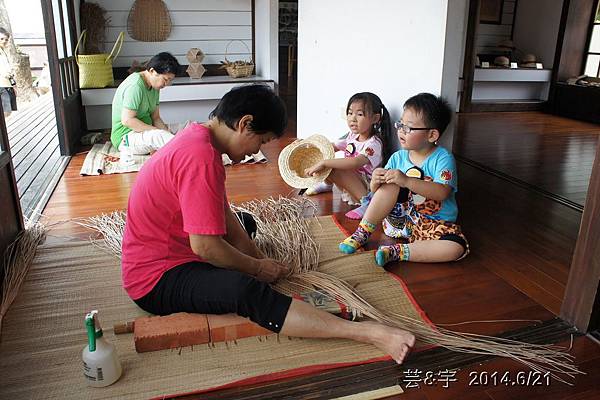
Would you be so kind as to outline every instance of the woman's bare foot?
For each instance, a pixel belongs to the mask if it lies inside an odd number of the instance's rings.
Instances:
[[[400,329],[373,322],[361,322],[361,324],[368,325],[372,333],[370,342],[381,350],[388,354],[399,364],[401,364],[415,343],[415,336],[410,332]]]

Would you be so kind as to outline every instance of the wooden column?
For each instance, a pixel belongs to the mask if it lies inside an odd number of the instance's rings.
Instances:
[[[472,91],[473,85],[476,51],[476,36],[479,23],[480,5],[482,0],[469,0],[469,11],[467,21],[467,30],[465,48],[465,57],[463,65],[463,89],[460,98],[460,103],[459,112],[471,112]]]
[[[24,229],[24,225],[11,155],[9,148],[9,143],[6,125],[1,104],[0,105],[0,258],[3,255],[7,247],[15,238],[20,231]],[[4,272],[0,270],[0,277],[4,276]],[[2,285],[0,281],[0,290]],[[0,262],[0,269],[2,265]]]
[[[574,325],[582,332],[598,329],[600,325],[600,294],[599,290],[600,276],[600,143],[599,141],[593,168],[579,232],[570,270],[569,277],[561,310],[561,318]]]

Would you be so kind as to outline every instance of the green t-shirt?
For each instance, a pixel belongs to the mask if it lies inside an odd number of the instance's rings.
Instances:
[[[159,90],[147,87],[140,73],[136,72],[127,77],[118,87],[112,102],[112,120],[111,141],[114,147],[118,148],[124,135],[132,130],[121,123],[121,116],[123,108],[136,111],[138,119],[147,124],[152,125],[151,115],[159,104]]]

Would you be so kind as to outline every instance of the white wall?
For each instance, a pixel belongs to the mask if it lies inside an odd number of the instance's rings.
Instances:
[[[448,0],[427,0],[410,2],[390,0],[379,0],[376,7],[371,3],[360,0],[330,0],[326,2],[315,0],[299,0],[298,41],[298,137],[305,137],[318,132],[334,140],[348,131],[344,116],[347,99],[356,92],[370,91],[379,95],[395,120],[399,119],[404,101],[418,92],[447,93],[451,103],[455,103],[460,61],[457,56],[444,60],[444,53],[460,53],[462,44],[461,26],[464,22],[466,0],[461,0],[463,10],[448,10]],[[450,47],[445,50],[447,17],[449,12],[452,19]],[[447,139],[451,142],[451,134]]]
[[[279,77],[278,68],[279,58],[278,33],[279,9],[277,0],[255,0],[255,66],[256,64],[255,73],[260,76],[269,78],[278,83]]]
[[[252,39],[252,5],[251,0],[164,0],[171,18],[172,28],[169,38],[163,42],[142,42],[134,40],[127,33],[121,53],[113,65],[117,67],[130,67],[133,61],[146,61],[154,55],[162,51],[170,52],[183,64],[190,64],[185,56],[188,50],[193,47],[200,48],[206,55],[203,64],[219,64],[225,57],[226,47],[232,39],[241,39],[244,44],[237,42],[232,42],[227,53],[230,60],[247,60],[251,59]],[[120,31],[127,31],[127,17],[135,0],[96,0],[93,1],[105,9],[110,20],[106,38],[105,51],[110,51]],[[258,0],[258,4],[266,0]]]
[[[538,61],[542,62],[545,68],[552,68],[556,49],[558,33],[563,5],[563,0],[527,0],[518,2],[515,21],[513,39],[514,43],[517,48],[525,53],[531,53],[536,55]]]

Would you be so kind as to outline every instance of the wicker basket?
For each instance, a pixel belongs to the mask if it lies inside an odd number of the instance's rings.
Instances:
[[[240,40],[232,40],[227,44],[225,54],[225,62],[222,61],[222,68],[225,68],[229,76],[233,78],[243,78],[252,75],[255,65],[252,59],[248,61],[239,60],[231,62],[227,57],[230,45],[234,42],[241,42],[245,46],[250,54],[250,50],[246,44],[246,43]]]

